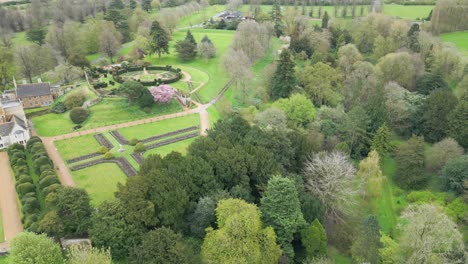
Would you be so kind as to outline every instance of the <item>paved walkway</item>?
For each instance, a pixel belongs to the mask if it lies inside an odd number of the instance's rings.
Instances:
[[[20,217],[20,213],[18,203],[15,187],[13,175],[11,171],[8,156],[6,152],[0,152],[0,203],[2,212],[3,226],[5,236],[4,240],[6,241],[0,244],[0,248],[8,248],[9,241],[17,234],[23,231]]]

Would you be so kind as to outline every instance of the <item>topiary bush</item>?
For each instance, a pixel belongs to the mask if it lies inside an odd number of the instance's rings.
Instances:
[[[34,184],[30,183],[22,183],[17,186],[17,190],[20,195],[21,196],[27,193],[35,191],[35,187]]]
[[[88,110],[81,107],[76,107],[72,109],[70,113],[70,118],[75,124],[79,124],[82,123],[88,118],[89,114]]]
[[[59,183],[58,178],[55,176],[49,175],[51,176],[48,176],[39,181],[39,184],[42,189],[43,189],[53,184]]]
[[[109,152],[107,152],[106,154],[105,152],[104,159],[109,160],[114,158],[114,157],[113,153]]]
[[[82,93],[71,93],[65,97],[64,102],[63,102],[66,109],[69,110],[75,107],[81,107],[85,101],[86,99],[84,94]]]
[[[137,143],[134,148],[134,152],[142,152],[146,150],[146,147],[141,143]]]
[[[133,138],[129,141],[129,145],[134,146],[139,143],[139,140],[137,138]]]
[[[63,102],[59,102],[55,104],[51,109],[52,112],[57,113],[64,113],[66,110],[66,108]]]
[[[43,190],[42,188],[42,192],[47,196],[51,193],[56,191],[63,186],[60,185],[62,184],[53,184],[49,186],[44,188]]]
[[[101,154],[105,154],[110,151],[109,150],[107,147],[103,146],[101,146],[100,148],[99,146],[98,152]]]

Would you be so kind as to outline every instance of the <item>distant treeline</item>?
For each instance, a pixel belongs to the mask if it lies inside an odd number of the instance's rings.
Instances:
[[[439,0],[436,5],[433,11],[432,18],[432,29],[433,33],[438,34],[448,32],[461,31],[468,30],[468,0]]]
[[[0,3],[0,6],[12,6],[16,5],[27,4],[31,3],[31,0],[22,0],[18,1],[11,1],[3,3]]]

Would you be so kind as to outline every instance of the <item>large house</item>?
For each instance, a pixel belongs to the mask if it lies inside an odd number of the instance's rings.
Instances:
[[[3,92],[3,97],[8,99],[13,100],[19,99],[25,109],[39,107],[43,107],[51,105],[56,98],[61,95],[60,86],[51,86],[50,83],[42,83],[40,79],[38,83],[30,83],[32,84],[25,83],[17,85],[14,81],[15,86],[15,90],[8,90]]]
[[[0,98],[0,149],[3,149],[15,143],[17,143],[25,145],[30,138],[30,133],[26,117],[25,116],[21,102],[18,100],[11,100],[8,98],[2,97],[4,98]]]

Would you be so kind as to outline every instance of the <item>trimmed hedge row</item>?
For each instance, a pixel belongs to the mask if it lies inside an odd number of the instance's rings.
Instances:
[[[173,83],[178,81],[182,78],[181,69],[178,68],[174,69],[171,65],[168,65],[164,66],[148,66],[147,65],[146,70],[156,70],[169,71],[177,74],[174,78],[163,80],[159,78],[152,81],[146,81],[136,80],[145,86],[156,86],[162,84],[168,84]],[[113,77],[115,81],[119,83],[123,83],[125,81],[124,80],[120,75],[127,72],[139,71],[143,71],[144,67],[140,66],[133,65],[126,68],[123,68],[119,69],[113,73]]]

